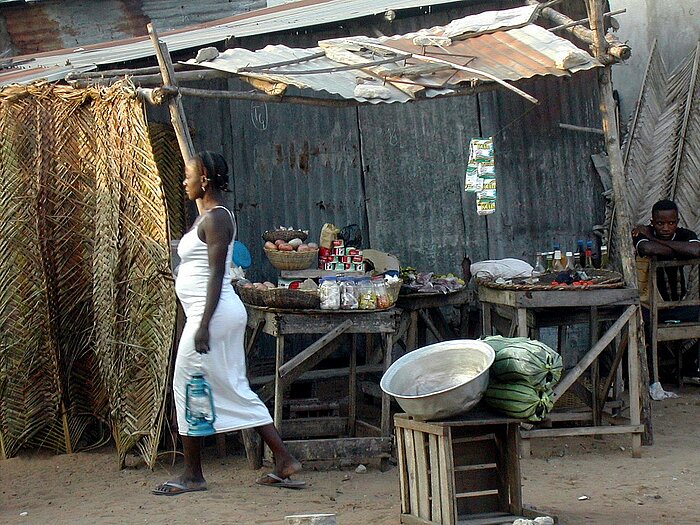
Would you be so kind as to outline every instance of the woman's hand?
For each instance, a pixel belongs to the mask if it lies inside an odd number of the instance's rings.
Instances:
[[[201,324],[194,336],[195,351],[200,354],[207,354],[209,351],[209,331],[208,326]]]

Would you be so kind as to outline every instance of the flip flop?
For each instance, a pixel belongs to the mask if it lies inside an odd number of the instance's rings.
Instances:
[[[176,481],[168,481],[161,484],[151,491],[153,495],[166,496],[173,496],[189,492],[206,491],[207,489],[206,484],[198,487],[190,487]]]
[[[267,486],[283,488],[296,489],[300,489],[306,487],[306,482],[299,480],[293,480],[289,477],[283,478],[273,473],[267,473],[256,481],[257,484]],[[272,482],[266,482],[262,481],[266,478],[269,478],[273,480]]]

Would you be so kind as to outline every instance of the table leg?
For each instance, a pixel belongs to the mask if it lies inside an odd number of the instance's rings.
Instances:
[[[640,358],[638,346],[638,328],[641,324],[639,307],[628,323],[628,363],[630,410],[630,425],[639,425],[641,421],[640,394]],[[642,436],[639,434],[632,434],[632,443],[633,457],[637,458],[641,457],[641,444]]]
[[[527,314],[527,309],[523,308],[517,308],[518,336],[523,337],[528,337]]]
[[[600,426],[601,422],[601,412],[599,409],[599,398],[602,395],[599,391],[599,359],[597,358],[591,363],[591,381],[592,385],[591,389],[592,399],[592,405],[593,426]],[[590,337],[590,346],[593,347],[599,338],[599,324],[598,309],[595,305],[590,308],[590,323],[589,327]]]
[[[274,423],[278,431],[280,431],[282,422],[283,412],[283,390],[282,381],[280,375],[280,369],[284,363],[284,335],[280,335],[276,337],[276,363],[275,386],[274,409]]]
[[[357,334],[351,334],[351,346],[349,370],[349,397],[348,420],[348,435],[355,438],[356,432],[357,396]]]
[[[482,309],[482,335],[486,336],[493,335],[492,328],[492,312],[490,303],[483,302],[481,303]]]
[[[523,506],[522,497],[522,478],[519,455],[520,443],[520,439],[519,424],[508,423],[506,431],[506,464],[507,474],[510,496],[510,512],[515,515],[521,515]]]
[[[410,312],[410,319],[408,331],[406,338],[406,342],[407,352],[411,352],[417,348],[417,336],[418,316],[418,312],[414,310]]]
[[[383,391],[381,400],[382,404],[381,415],[381,434],[383,438],[391,435],[390,396]],[[393,333],[389,333],[385,335],[385,352],[383,366],[384,373],[390,367],[392,360]]]

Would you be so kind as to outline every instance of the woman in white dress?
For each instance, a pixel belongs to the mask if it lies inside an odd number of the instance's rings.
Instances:
[[[245,308],[232,287],[229,266],[236,233],[235,217],[223,204],[223,191],[228,190],[227,164],[220,154],[204,151],[186,163],[184,186],[188,198],[198,203],[200,214],[191,229],[182,238],[177,249],[181,260],[176,281],[176,292],[185,312],[187,320],[180,340],[175,366],[173,385],[179,433],[183,442],[184,472],[176,479],[165,482],[152,491],[158,495],[175,495],[187,492],[206,490],[207,485],[202,473],[200,453],[202,438],[188,436],[188,424],[185,418],[185,386],[194,372],[202,372],[211,386],[216,416],[214,427],[216,434],[254,427],[274,454],[275,470],[256,481],[260,484],[292,488],[300,488],[304,483],[289,478],[301,469],[301,465],[288,451],[274,426],[267,408],[249,386],[245,366],[244,337],[247,315]]]

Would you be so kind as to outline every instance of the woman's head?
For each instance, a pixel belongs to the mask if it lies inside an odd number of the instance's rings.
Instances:
[[[223,156],[217,153],[209,151],[203,151],[194,155],[185,165],[185,179],[183,182],[187,195],[190,200],[195,200],[199,198],[203,198],[207,191],[228,191],[228,166]]]

